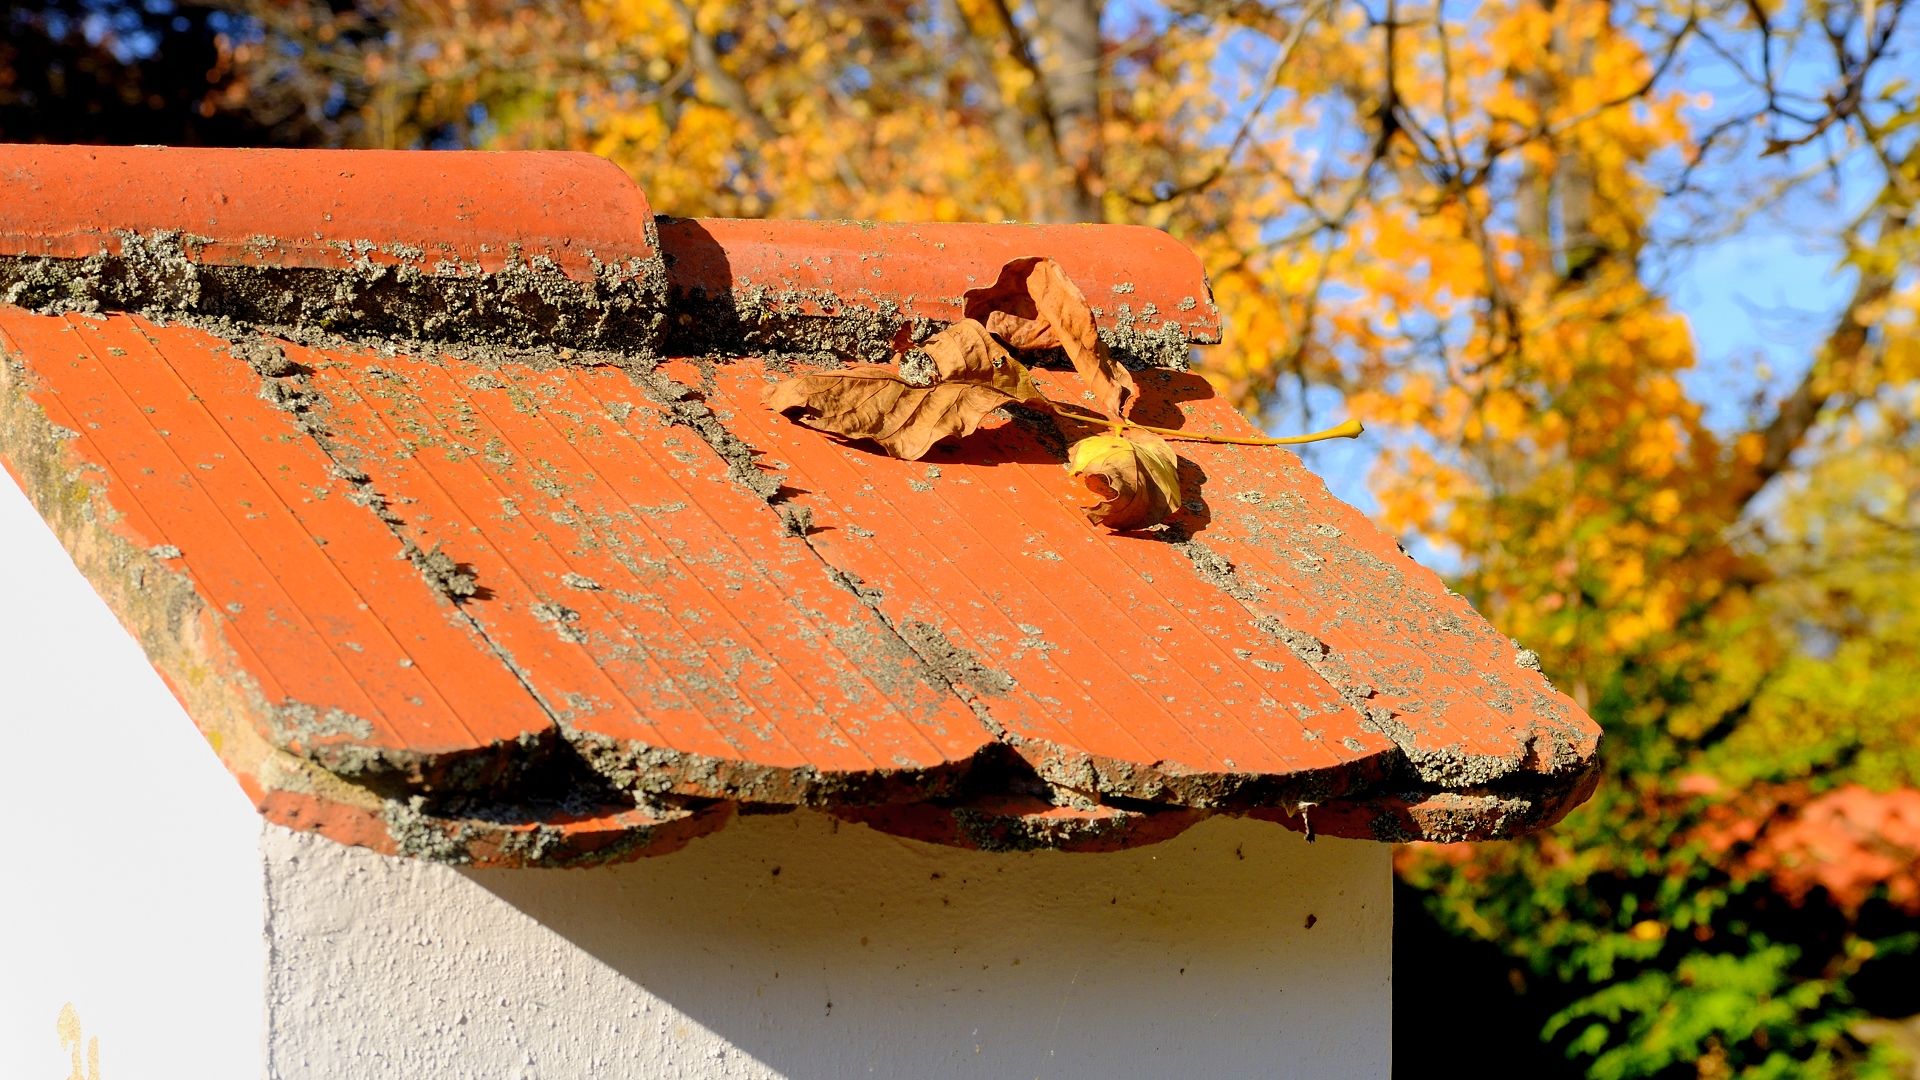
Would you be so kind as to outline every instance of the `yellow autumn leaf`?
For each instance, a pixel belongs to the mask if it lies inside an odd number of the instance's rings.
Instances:
[[[1180,506],[1181,495],[1176,456],[1172,448],[1159,436],[1134,429],[1122,436],[1100,435],[1083,439],[1070,446],[1068,470],[1102,500],[1086,510],[1089,520],[1117,531],[1139,530],[1159,523]]]

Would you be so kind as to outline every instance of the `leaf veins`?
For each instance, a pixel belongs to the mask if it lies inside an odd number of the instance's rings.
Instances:
[[[859,365],[841,370],[810,373],[772,385],[763,393],[763,403],[777,411],[801,410],[796,419],[807,426],[849,438],[869,438],[880,444],[891,456],[916,461],[943,437],[971,435],[986,414],[1010,402],[1048,406],[1027,370],[975,320],[963,319],[920,346],[934,362],[936,375],[932,386],[914,387],[903,380],[895,366]]]

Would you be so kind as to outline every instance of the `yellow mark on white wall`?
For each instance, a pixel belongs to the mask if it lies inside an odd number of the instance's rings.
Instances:
[[[62,1049],[70,1051],[72,1064],[70,1075],[66,1080],[100,1080],[98,1036],[86,1040],[86,1068],[82,1072],[82,1030],[80,1018],[73,1004],[69,1002],[63,1006],[57,1021],[57,1030]]]

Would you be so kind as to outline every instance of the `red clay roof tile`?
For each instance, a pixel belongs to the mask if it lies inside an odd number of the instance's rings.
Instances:
[[[581,864],[672,850],[746,810],[813,805],[884,830],[972,847],[1104,850],[1167,838],[1208,813],[1249,814],[1336,836],[1466,839],[1511,835],[1555,820],[1591,790],[1598,730],[1468,606],[1281,449],[1179,442],[1186,506],[1151,533],[1115,534],[1087,523],[1053,422],[1011,412],[911,463],[817,433],[760,406],[760,390],[800,358],[885,353],[961,313],[966,289],[991,282],[1008,257],[1051,253],[1095,303],[1115,349],[1143,364],[1138,421],[1189,431],[1255,433],[1194,374],[1150,367],[1219,332],[1198,262],[1163,233],[1127,228],[662,221],[612,166],[580,155],[349,154],[0,148],[10,206],[0,210],[0,454],[269,819],[388,851],[489,864]],[[1043,390],[1075,400],[1070,373],[1036,370]]]
[[[58,146],[0,146],[0,171],[8,202],[0,219],[0,249],[9,254],[83,259],[104,249],[118,251],[123,233],[179,232],[203,264],[339,269],[365,261],[382,265],[413,264],[450,273],[497,272],[513,262],[547,257],[573,278],[591,279],[600,266],[654,259],[652,215],[644,195],[610,162],[590,155],[562,153],[424,154],[402,151],[193,150],[150,147]]]
[[[950,322],[964,316],[967,292],[992,286],[1002,265],[1014,259],[1044,252],[1061,264],[1091,301],[1099,326],[1144,333],[1170,330],[1190,343],[1217,343],[1221,325],[1197,257],[1163,231],[1137,226],[856,223],[707,219],[661,219],[658,229],[676,302],[732,298],[738,293],[806,315],[841,315],[890,307],[901,316]],[[689,308],[680,314],[691,323],[699,309]]]

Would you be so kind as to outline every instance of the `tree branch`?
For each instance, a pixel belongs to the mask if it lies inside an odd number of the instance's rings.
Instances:
[[[1748,475],[1740,479],[1733,492],[1736,506],[1745,506],[1772,478],[1785,471],[1823,409],[1839,389],[1840,376],[1853,374],[1868,352],[1870,335],[1877,319],[1874,313],[1892,293],[1896,282],[1895,273],[1869,266],[1862,268],[1852,296],[1816,360],[1793,390],[1779,405],[1772,420],[1758,433],[1764,438],[1761,456]],[[1881,219],[1881,238],[1904,230],[1909,220],[1907,207],[1886,210]]]
[[[708,82],[719,102],[749,124],[760,142],[769,142],[778,138],[780,134],[768,118],[754,107],[746,88],[723,67],[713,41],[699,28],[695,14],[683,0],[670,0],[675,12],[683,21],[689,34],[691,60],[698,73]]]
[[[1201,178],[1172,188],[1167,194],[1144,197],[1129,192],[1127,199],[1136,205],[1156,205],[1205,190],[1224,176],[1250,136],[1253,126],[1264,112],[1274,92],[1278,89],[1280,78],[1309,26],[1331,0],[1315,0],[1289,30],[1263,80],[1263,87],[1244,117],[1219,162]]]
[[[981,88],[998,139],[1011,159],[1017,164],[1033,161],[1035,156],[1029,137],[1028,121],[1006,97],[993,64],[993,60],[958,0],[947,0],[947,6],[961,50],[974,70],[976,82]],[[1058,167],[1050,131],[1040,152],[1042,169],[1052,174]],[[1044,217],[1045,209],[1038,191],[1029,190],[1026,213],[1031,220]],[[1025,45],[1018,40],[1016,27],[1015,51],[1016,56]]]

